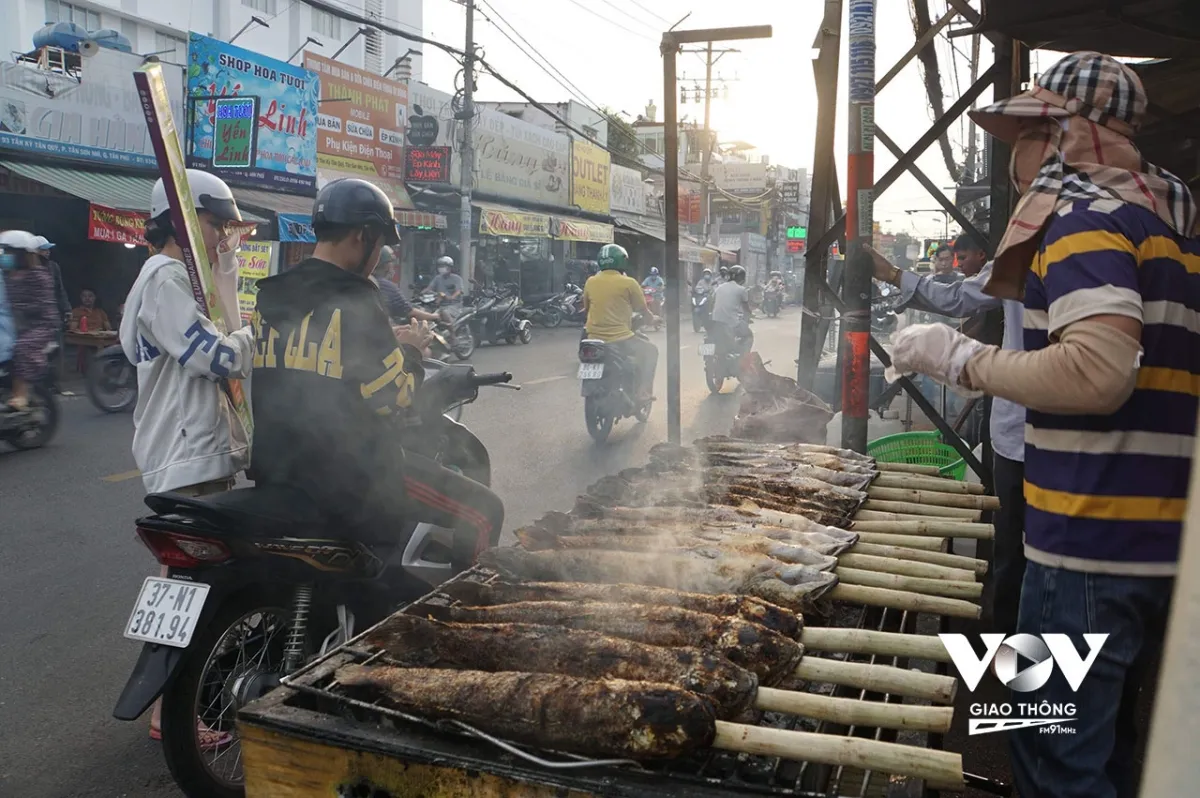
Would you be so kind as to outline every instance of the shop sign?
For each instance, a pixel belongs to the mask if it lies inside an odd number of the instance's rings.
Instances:
[[[480,208],[479,234],[513,237],[536,237],[547,238],[550,234],[550,220],[549,216],[512,210],[491,208]]]
[[[767,253],[767,240],[765,236],[758,233],[748,232],[744,234],[745,238],[745,247],[748,251],[758,253]]]
[[[679,260],[695,263],[702,263],[702,254],[703,250],[699,247],[692,244],[685,243],[681,241],[679,244]]]
[[[283,242],[296,243],[315,243],[316,239],[311,223],[311,217],[307,215],[279,213],[277,217],[279,241]]]
[[[81,59],[79,79],[23,62],[0,62],[0,147],[42,155],[74,159],[117,166],[153,167],[157,165],[132,73],[141,65],[143,57],[101,47],[95,54]],[[167,85],[170,106],[176,118],[183,118],[183,68],[165,63],[161,65]]]
[[[522,121],[500,112],[484,111],[474,129],[473,141],[476,171],[475,189],[495,195],[565,207],[569,205],[569,180],[570,144],[567,136]]]
[[[144,226],[149,214],[132,211],[115,209],[90,203],[89,212],[88,239],[98,241],[139,246],[145,245],[144,234]]]
[[[421,147],[409,146],[405,152],[404,180],[408,182],[431,183],[449,183],[451,179],[451,157],[452,151],[450,147],[438,146]]]
[[[642,174],[639,170],[614,164],[610,168],[610,205],[611,211],[619,211],[637,214],[647,214],[646,197]]]
[[[571,219],[555,219],[555,238],[560,240],[596,243],[613,243],[614,230],[612,225]]]
[[[571,145],[572,165],[571,204],[585,211],[599,213],[608,213],[610,208],[610,198],[609,177],[611,165],[610,154],[605,150],[584,140],[572,140]]]
[[[187,91],[189,100],[187,132],[190,144],[187,166],[215,170],[228,181],[277,190],[314,194],[317,186],[317,151],[319,79],[314,72],[194,32],[190,34]],[[221,144],[217,137],[217,99],[228,97],[256,98],[257,103],[256,135],[249,167],[222,166]]]
[[[697,193],[686,193],[680,192],[679,196],[678,211],[678,218],[679,222],[689,224],[698,224],[701,220],[701,196]]]
[[[319,168],[330,167],[345,170],[345,160],[358,161],[363,165],[359,171],[368,172],[383,180],[400,181],[404,179],[404,135],[408,114],[408,89],[406,84],[311,53],[305,53],[305,66],[319,76],[322,101],[318,112],[317,159]]]
[[[253,165],[257,116],[257,102],[256,98],[234,97],[216,99],[214,130],[215,149],[212,164],[215,169],[234,168],[246,169]]]
[[[761,194],[766,190],[767,174],[767,164],[740,162],[724,162],[713,172],[718,186],[733,193],[752,194]]]
[[[255,309],[257,294],[257,282],[270,274],[275,242],[263,241],[242,242],[237,254],[238,266],[238,278],[237,291],[240,315],[244,323],[248,323]]]

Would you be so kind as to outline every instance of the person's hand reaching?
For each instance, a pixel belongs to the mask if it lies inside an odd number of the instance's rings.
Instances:
[[[898,285],[900,270],[887,260],[884,256],[869,245],[863,245],[863,250],[871,257],[873,266],[873,275],[875,279],[884,282]]]
[[[432,338],[431,326],[427,323],[414,320],[406,326],[393,327],[398,343],[412,346],[418,350],[424,352]]]
[[[919,324],[907,327],[892,336],[892,364],[885,372],[886,379],[893,382],[901,375],[916,373],[924,374],[966,396],[981,395],[962,380],[967,362],[987,346],[956,331],[944,324]]]

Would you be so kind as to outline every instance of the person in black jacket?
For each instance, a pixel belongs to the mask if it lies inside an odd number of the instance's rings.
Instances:
[[[375,537],[383,530],[398,530],[404,520],[422,521],[463,531],[454,544],[455,565],[466,567],[483,548],[497,544],[505,511],[501,500],[486,487],[423,456],[403,450],[403,421],[423,378],[421,351],[428,342],[428,331],[415,322],[395,333],[371,277],[383,246],[399,242],[391,203],[380,189],[361,179],[342,179],[327,184],[316,197],[312,221],[317,243],[313,256],[287,272],[259,281],[255,319],[253,479],[259,483],[295,486],[314,498],[333,522]]]

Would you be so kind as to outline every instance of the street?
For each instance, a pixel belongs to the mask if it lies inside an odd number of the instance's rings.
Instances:
[[[63,424],[51,446],[35,452],[0,451],[0,516],[6,550],[0,570],[0,593],[6,610],[0,623],[0,796],[176,796],[158,746],[147,737],[147,719],[119,724],[110,713],[140,647],[120,634],[141,581],[158,567],[134,535],[133,520],[145,512],[143,486],[130,455],[132,424],[130,415],[103,415],[82,395],[63,397]],[[650,333],[660,350],[654,417],[642,427],[629,418],[616,425],[608,445],[597,447],[587,435],[576,378],[578,327],[537,331],[531,345],[482,347],[471,360],[479,371],[511,370],[522,391],[483,389],[479,401],[465,409],[463,420],[488,446],[493,462],[493,486],[506,504],[505,543],[512,542],[512,530],[550,510],[569,510],[575,496],[597,478],[644,462],[648,448],[666,438],[665,332]],[[682,333],[682,440],[727,431],[740,398],[729,381],[720,396],[709,395],[696,345],[702,340],[686,320]],[[756,347],[773,372],[793,376],[800,314],[790,307],[780,318],[755,322]]]

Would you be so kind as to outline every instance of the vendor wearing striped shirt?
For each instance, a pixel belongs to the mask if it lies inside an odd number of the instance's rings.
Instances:
[[[1083,633],[1108,635],[1082,683],[1075,691],[1056,668],[1043,688],[1013,695],[1016,702],[1076,706],[1073,735],[1028,728],[1010,733],[1014,777],[1020,796],[1044,798],[1131,798],[1137,794],[1135,698],[1161,644],[1179,551],[1200,391],[1200,246],[1192,239],[1197,213],[1185,183],[1144,161],[1132,141],[1148,102],[1136,73],[1110,57],[1084,51],[1068,56],[1045,72],[1031,91],[974,113],[978,124],[1013,147],[1009,173],[1022,195],[998,250],[987,292],[1002,298],[1024,298],[1024,352],[1003,351],[968,339],[942,325],[919,325],[894,337],[894,368],[927,373],[954,387],[983,391],[1027,407],[1025,440],[1026,566],[1017,631],[1024,634],[1066,633],[1074,641],[1082,659],[1090,659]]]

